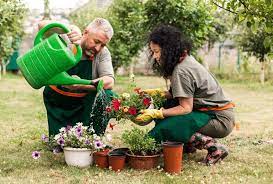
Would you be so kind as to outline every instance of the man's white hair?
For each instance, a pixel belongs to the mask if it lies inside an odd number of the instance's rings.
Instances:
[[[94,19],[87,27],[88,32],[90,30],[100,30],[104,31],[105,35],[109,38],[109,40],[111,39],[114,33],[113,29],[111,25],[108,20],[107,20],[103,18],[98,18]]]

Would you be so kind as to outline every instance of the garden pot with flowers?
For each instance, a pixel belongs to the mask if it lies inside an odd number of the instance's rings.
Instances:
[[[165,100],[160,93],[156,94],[152,96],[145,93],[139,88],[135,88],[133,92],[129,93],[122,93],[120,96],[116,97],[112,100],[110,105],[106,107],[106,111],[110,117],[114,117],[117,121],[123,120],[125,119],[130,120],[135,123],[142,126],[148,124],[144,122],[144,123],[136,121],[135,122],[135,118],[140,114],[142,110],[147,109],[157,109],[161,108]]]
[[[97,136],[91,131],[88,131],[88,127],[82,125],[84,124],[80,123],[77,123],[74,127],[68,126],[69,127],[64,127],[60,129],[60,133],[54,136],[54,137],[51,141],[51,146],[58,146],[62,148],[63,148],[65,160],[68,165],[72,166],[76,166],[82,168],[89,167],[93,162],[93,157],[94,145],[96,140],[93,138]]]
[[[102,168],[108,168],[109,165],[108,160],[108,154],[111,148],[109,145],[109,144],[111,140],[111,136],[110,134],[106,134],[106,135],[102,137],[96,136],[94,136],[94,147],[96,151],[93,153],[94,163],[97,167]]]
[[[127,153],[128,160],[129,164],[130,167],[135,169],[146,170],[151,169],[155,167],[157,167],[159,160],[160,156],[159,152],[160,148],[160,144],[159,146],[154,139],[148,136],[148,130],[144,130],[134,127],[131,131],[126,130],[122,135],[122,139],[123,141],[130,150]]]

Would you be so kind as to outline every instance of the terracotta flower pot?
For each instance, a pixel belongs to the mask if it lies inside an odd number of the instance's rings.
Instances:
[[[111,169],[115,171],[120,171],[124,168],[125,164],[125,161],[126,155],[122,154],[114,153],[110,154],[108,154],[109,158],[108,156],[109,162],[109,167],[113,168]]]
[[[129,148],[123,147],[122,148],[118,148],[114,149],[110,152],[108,153],[111,154],[117,154],[115,153],[120,154],[126,155],[126,154],[129,150]],[[128,157],[126,157],[125,162],[128,163]]]
[[[157,167],[159,160],[160,156],[159,154],[155,155],[148,156],[132,155],[127,153],[127,154],[129,165],[131,168],[141,170],[148,170]]]
[[[183,143],[177,142],[165,142],[161,145],[163,145],[164,165],[164,170],[169,173],[175,173],[179,174],[181,172],[182,166],[182,159],[183,147]]]
[[[108,168],[109,164],[108,163],[108,154],[109,150],[105,150],[103,151],[95,152],[93,153],[94,161],[95,165],[99,167],[100,168]]]

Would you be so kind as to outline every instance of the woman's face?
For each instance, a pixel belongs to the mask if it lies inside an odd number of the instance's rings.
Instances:
[[[151,41],[149,45],[152,52],[152,55],[153,59],[157,60],[155,61],[159,63],[160,61],[161,53],[161,49],[159,45],[152,42]]]

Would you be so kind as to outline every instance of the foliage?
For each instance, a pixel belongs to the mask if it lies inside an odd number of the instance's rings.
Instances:
[[[264,44],[265,40],[266,39],[268,34],[262,31],[262,30],[255,32],[254,32],[250,29],[246,28],[245,30],[241,29],[241,34],[236,37],[238,39],[236,39],[240,47],[242,47],[243,51],[255,56],[262,62],[265,60],[266,55],[270,53],[270,46]]]
[[[7,60],[14,50],[18,49],[19,48],[19,44],[18,43],[23,34],[24,29],[23,28],[23,23],[26,12],[26,9],[20,0],[0,0],[0,58],[3,60]],[[0,62],[1,64],[1,59]]]
[[[112,54],[112,58],[113,64],[115,70],[121,66],[127,66],[131,63],[133,58],[137,55],[140,49],[145,45],[144,38],[145,28],[142,26],[146,19],[145,15],[143,13],[143,4],[141,0],[114,0],[111,6],[108,11],[108,18],[112,25],[115,33],[109,45],[110,50]]]
[[[164,1],[160,0],[148,0],[145,4],[145,14],[147,18],[146,26],[151,30],[155,25],[160,24],[170,24],[179,28],[181,32],[191,39],[194,44],[194,50],[200,48],[208,38],[209,33],[213,30],[213,18],[210,13],[211,9],[201,1],[195,0],[190,1],[186,0],[166,0]]]
[[[244,23],[247,27],[251,28],[251,29],[254,33],[262,31],[265,37],[263,40],[265,47],[271,47],[272,50],[273,28],[273,5],[272,0],[217,0],[212,0],[213,4],[214,4],[234,14],[235,16],[235,20],[240,24]]]
[[[208,34],[208,51],[212,48],[216,42],[224,42],[227,37],[229,37],[228,32],[229,31],[232,29],[232,23],[231,16],[230,16],[223,10],[218,10],[213,13],[213,20],[212,25]]]
[[[105,13],[106,10],[104,9],[96,9],[95,2],[94,0],[90,0],[86,5],[78,9],[70,14],[69,17],[72,23],[76,25],[82,30],[84,30],[91,21],[98,17],[106,18]]]
[[[159,150],[159,146],[154,139],[148,136],[148,129],[144,130],[134,127],[133,129],[129,130],[125,130],[125,131],[122,135],[122,139],[124,143],[128,146],[131,152],[136,155],[152,155],[157,154]]]

